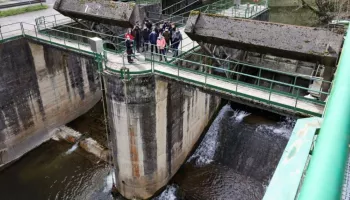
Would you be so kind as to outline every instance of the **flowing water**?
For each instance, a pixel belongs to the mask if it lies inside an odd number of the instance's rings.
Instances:
[[[295,121],[288,119],[271,120],[263,115],[271,115],[267,113],[262,114],[240,110],[233,110],[229,105],[225,105],[221,110],[203,138],[198,147],[160,195],[153,199],[158,200],[193,199],[221,199],[261,199],[264,193],[267,184],[274,171],[292,130]],[[108,200],[113,199],[110,193],[113,181],[113,177],[110,167],[93,156],[80,149],[76,144],[72,145],[62,142],[50,141],[35,149],[13,164],[0,172],[0,189],[1,199],[7,200],[48,199],[75,199],[79,200],[92,199]],[[117,197],[116,199],[121,200],[125,198]],[[90,131],[89,136],[95,135]],[[100,132],[98,134],[105,134]]]

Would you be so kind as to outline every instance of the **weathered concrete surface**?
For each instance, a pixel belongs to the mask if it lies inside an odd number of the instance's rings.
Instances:
[[[220,98],[201,92],[197,89],[187,86],[175,81],[166,80],[154,75],[137,76],[126,82],[122,80],[117,75],[105,75],[105,81],[109,121],[111,135],[111,139],[113,144],[113,155],[116,159],[115,160],[117,187],[123,196],[130,198],[134,197],[143,199],[148,198],[168,182],[185,160],[187,156],[218,107],[220,102]]]
[[[311,62],[318,62],[325,65],[335,67],[336,62],[340,53],[340,50],[343,39],[343,35],[332,32],[324,29],[289,25],[251,20],[227,17],[225,16],[201,13],[193,11],[190,15],[186,25],[185,32],[192,40],[224,46],[255,52],[266,54],[271,54],[276,56]]]
[[[49,139],[54,129],[74,119],[89,110],[101,97],[101,93],[98,74],[97,73],[97,65],[92,57],[78,54],[44,44],[37,43],[24,39],[20,39],[0,44],[0,166],[18,158],[43,142]]]
[[[134,2],[122,2],[118,1],[98,0],[78,0],[74,1],[68,0],[57,0],[54,5],[54,9],[66,16],[81,19],[107,24],[116,25],[122,27],[132,27],[137,24],[142,26],[143,21],[146,16],[146,11],[150,10],[154,7],[160,9],[160,4],[143,5],[139,5]]]

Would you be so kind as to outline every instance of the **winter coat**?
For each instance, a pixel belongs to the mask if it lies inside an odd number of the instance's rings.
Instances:
[[[157,42],[157,40],[158,36],[156,32],[152,31],[149,35],[149,40],[151,44],[156,44]]]
[[[132,35],[133,35],[136,42],[136,43],[140,43],[141,40],[140,35],[140,29],[138,28],[134,28],[133,32],[132,30]]]
[[[132,49],[133,44],[132,46],[133,42],[130,40],[126,40],[125,44],[126,44],[127,51],[131,51]]]
[[[178,45],[181,40],[183,39],[182,36],[181,32],[179,31],[175,31],[177,32],[173,33],[172,38],[172,44],[177,45]]]
[[[164,39],[168,42],[169,41],[171,36],[169,31],[165,31],[163,34]]]
[[[126,39],[128,35],[130,39],[130,40],[134,40],[134,36],[130,33],[126,33],[124,36]]]
[[[145,23],[147,24],[145,24],[148,29],[151,30],[152,28],[152,23],[148,22]]]
[[[165,41],[164,37],[159,38],[161,39],[158,38],[157,43],[157,47],[162,50],[163,49],[164,49],[166,45],[166,41]]]
[[[142,34],[144,41],[149,41],[149,36],[151,32],[148,28],[144,29],[143,28]]]

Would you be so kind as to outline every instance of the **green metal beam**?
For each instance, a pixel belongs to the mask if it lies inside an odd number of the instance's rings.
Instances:
[[[350,59],[350,29],[348,29],[348,34],[346,37],[338,66],[334,83],[327,105],[324,121],[320,131],[319,137],[317,138],[315,147],[313,153],[299,197],[300,200],[338,200],[341,198],[344,175],[349,150],[350,134]]]

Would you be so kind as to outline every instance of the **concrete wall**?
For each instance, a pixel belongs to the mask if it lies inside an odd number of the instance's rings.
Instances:
[[[131,198],[135,197],[143,199],[148,198],[152,195],[169,181],[183,163],[220,104],[220,98],[202,92],[197,89],[175,81],[164,79],[158,76],[150,75],[140,76],[134,77],[127,82],[123,82],[119,77],[112,75],[106,75],[105,80],[110,131],[113,144],[113,152],[115,160],[117,187],[123,196],[127,198]]]
[[[83,55],[24,39],[19,39],[0,44],[0,166],[16,159],[40,144],[50,138],[52,130],[57,127],[63,125],[79,116],[87,111],[100,99],[102,94],[100,89],[99,78],[97,72],[97,65],[92,57]]]

